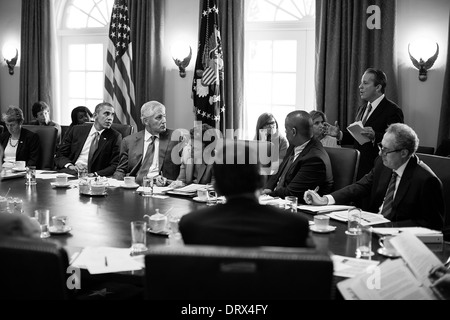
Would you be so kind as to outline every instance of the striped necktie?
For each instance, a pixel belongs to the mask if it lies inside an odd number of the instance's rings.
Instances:
[[[394,172],[393,172],[389,183],[384,201],[382,211],[381,213],[385,218],[389,219],[389,217],[392,211],[392,205],[393,207],[395,189],[397,176],[399,176]]]
[[[95,131],[93,135],[94,135],[94,137],[91,143],[88,156],[88,170],[89,174],[91,172],[92,160],[94,154],[98,147],[99,137],[100,135],[98,131]]]
[[[156,136],[152,136],[150,144],[148,146],[145,156],[142,161],[142,165],[137,174],[136,181],[138,184],[142,184],[143,177],[147,176],[148,172],[153,161],[155,149],[155,142]]]
[[[364,126],[366,122],[372,109],[372,107],[371,103],[369,103],[365,110],[364,115],[362,121],[362,123]]]

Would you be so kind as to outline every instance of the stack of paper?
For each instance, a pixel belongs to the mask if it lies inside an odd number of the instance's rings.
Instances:
[[[366,144],[364,143],[370,142],[370,139],[362,135],[361,132],[363,132],[364,127],[361,121],[360,121],[350,124],[347,128],[347,129],[356,141],[361,145]]]
[[[383,215],[379,214],[372,213],[364,211],[361,211],[361,225],[363,226],[367,226],[386,223],[390,222],[390,220],[386,219]],[[328,214],[327,214],[330,218],[343,222],[347,222],[348,218],[347,211],[339,211],[337,212],[332,212]]]
[[[345,215],[347,215],[347,210],[353,206],[343,205],[333,205],[321,206],[305,205],[301,205],[297,208],[301,211],[313,214],[321,214],[340,211],[344,211]]]

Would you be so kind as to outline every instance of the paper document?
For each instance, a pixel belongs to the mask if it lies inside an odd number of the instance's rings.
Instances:
[[[93,247],[86,247],[81,252],[72,262],[71,266],[87,269],[92,274],[100,274],[141,270],[144,266],[141,259],[130,256],[130,249],[128,248]]]
[[[361,131],[362,133],[364,127],[361,121],[358,121],[351,124],[347,127],[347,129],[356,141],[361,145],[365,144],[371,140],[361,134]]]
[[[345,211],[345,216],[347,216],[347,210],[353,206],[341,205],[333,205],[321,206],[305,205],[301,205],[297,207],[299,208],[298,209],[302,211],[314,214],[319,214],[332,212],[339,211]]]
[[[379,265],[379,261],[360,259],[342,256],[337,255],[333,255],[331,258],[333,262],[334,270],[334,276],[351,278],[362,273],[366,272],[367,269],[371,267]]]
[[[385,223],[387,223],[391,221],[387,219],[383,216],[384,215],[372,213],[364,211],[361,211],[361,225],[363,226],[367,226]],[[336,212],[332,212],[328,214],[327,214],[330,218],[343,222],[347,222],[348,220],[347,211],[338,211]]]
[[[181,192],[189,193],[193,193],[197,192],[197,190],[203,189],[207,189],[211,187],[211,185],[199,184],[191,184],[184,187],[176,189],[176,191]]]
[[[55,171],[41,170],[37,170],[36,173],[36,178],[47,180],[52,180],[56,179],[56,176],[64,176],[69,178],[73,178],[75,176],[65,173],[59,173]]]

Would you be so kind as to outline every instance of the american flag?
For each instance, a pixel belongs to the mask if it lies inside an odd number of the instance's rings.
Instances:
[[[107,62],[105,70],[105,81],[104,100],[111,103],[114,106],[117,118],[122,124],[131,124],[137,131],[137,120],[139,116],[135,106],[135,90],[133,82],[132,65],[132,44],[130,38],[130,27],[126,0],[115,0],[110,22],[109,41],[107,56]]]
[[[219,129],[223,126],[223,116],[225,111],[224,98],[224,68],[221,37],[219,27],[219,12],[217,0],[204,0],[201,14],[201,21],[199,33],[198,55],[197,57],[193,82],[193,99],[196,116],[197,121],[201,121]]]

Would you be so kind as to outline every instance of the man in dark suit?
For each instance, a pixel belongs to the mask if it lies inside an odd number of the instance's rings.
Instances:
[[[309,233],[308,221],[302,217],[290,212],[271,206],[260,205],[258,201],[259,191],[263,184],[263,178],[260,174],[260,164],[253,164],[249,161],[251,152],[257,152],[248,146],[241,148],[235,148],[235,142],[228,142],[224,148],[218,150],[213,167],[215,178],[214,186],[218,194],[226,197],[226,203],[217,205],[189,213],[181,218],[179,228],[185,244],[232,246],[252,247],[261,246],[306,247]],[[232,164],[226,154],[231,149],[238,151],[233,153]]]
[[[62,143],[58,149],[55,160],[57,168],[64,172],[76,175],[79,170],[87,170],[89,174],[97,174],[100,176],[112,176],[119,162],[120,147],[122,139],[121,134],[115,130],[111,128],[115,114],[115,110],[111,104],[105,102],[97,105],[94,114],[94,124],[90,126],[86,125],[75,126],[66,134]]]
[[[289,142],[289,148],[283,161],[277,173],[269,178],[263,193],[278,197],[295,196],[302,202],[304,192],[309,189],[319,187],[320,193],[324,194],[331,191],[333,183],[332,171],[329,157],[319,140],[313,137],[313,123],[309,114],[304,111],[294,111],[287,115],[285,122],[286,136]]]
[[[172,149],[179,144],[178,140],[172,142],[172,136],[173,130],[167,129],[166,124],[166,111],[164,105],[156,101],[151,101],[144,104],[141,109],[141,119],[146,129],[129,136],[124,139],[121,146],[120,158],[120,162],[114,175],[117,180],[123,180],[124,176],[136,176],[136,182],[141,185],[144,176],[157,178],[158,184],[164,184],[165,179],[176,180],[179,174],[180,168],[180,164],[175,164],[172,160]]]
[[[403,112],[396,104],[385,97],[385,91],[387,83],[387,78],[384,72],[380,70],[370,68],[365,71],[362,77],[360,86],[359,87],[361,99],[367,102],[360,106],[357,111],[356,121],[362,121],[364,128],[362,135],[368,138],[370,141],[361,145],[347,132],[343,133],[343,138],[341,144],[354,144],[354,147],[360,151],[360,156],[359,167],[357,177],[358,180],[372,169],[374,165],[374,161],[378,155],[378,149],[377,144],[380,143],[387,128],[390,124],[397,123],[403,123],[404,119]]]
[[[419,141],[415,132],[405,124],[392,124],[388,128],[379,147],[380,156],[375,162],[374,168],[359,181],[351,185],[323,197],[318,196],[314,191],[308,190],[304,196],[306,203],[317,205],[345,204],[363,197],[370,196],[370,201],[365,210],[382,214],[388,219],[400,226],[421,226],[439,230],[443,228],[444,202],[442,184],[439,179],[428,166],[418,159],[415,153],[418,147]]]

